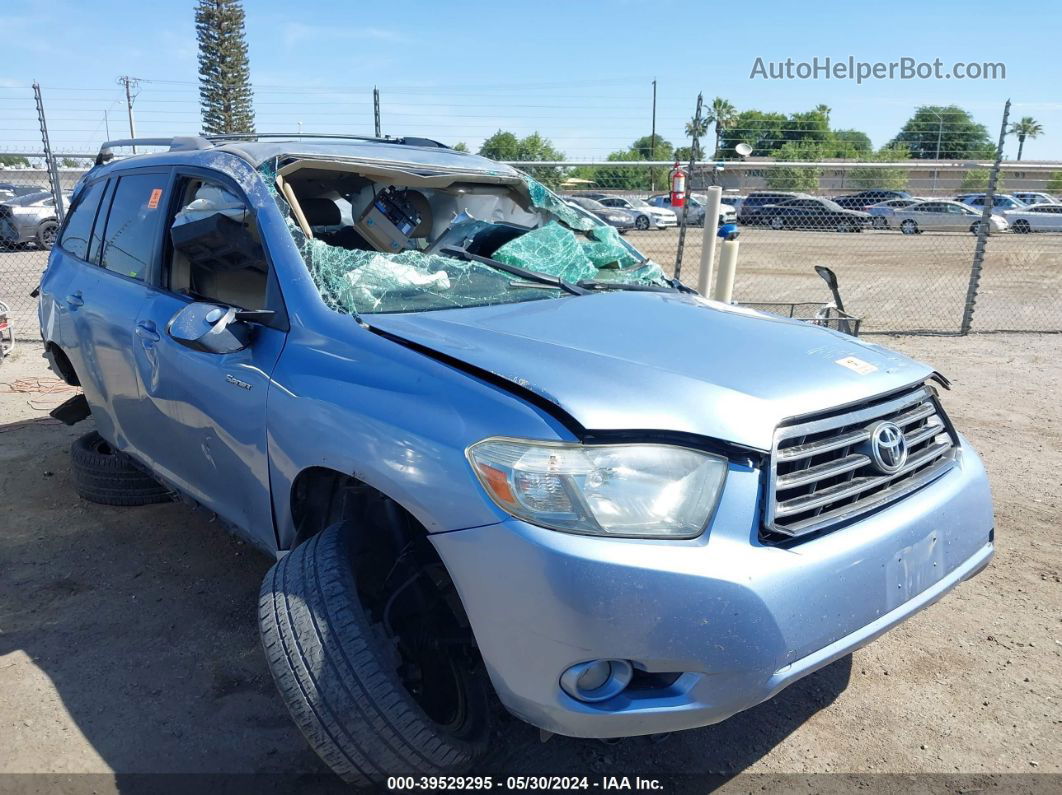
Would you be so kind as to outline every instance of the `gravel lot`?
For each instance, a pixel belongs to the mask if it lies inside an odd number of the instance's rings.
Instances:
[[[12,390],[48,376],[35,345],[23,345],[0,368],[0,681],[0,773],[47,773],[60,778],[0,778],[0,790],[19,782],[31,791],[46,791],[61,781],[68,791],[107,792],[126,789],[137,773],[171,772],[289,774],[315,789],[328,788],[332,780],[290,722],[259,652],[255,614],[258,585],[271,561],[225,534],[209,517],[178,504],[118,510],[84,503],[73,493],[68,470],[68,446],[89,424],[67,428],[50,420],[45,412],[70,394]],[[884,343],[934,363],[955,382],[944,403],[987,460],[996,499],[998,556],[985,572],[874,644],[795,684],[771,701],[714,727],[680,733],[659,744],[643,737],[614,745],[557,737],[542,745],[535,731],[517,722],[477,773],[507,774],[718,773],[737,777],[726,789],[761,789],[755,774],[839,772],[859,775],[836,789],[882,785],[903,792],[906,780],[871,778],[875,773],[976,773],[967,789],[983,788],[989,773],[1062,773],[1062,592],[1059,557],[1059,510],[1062,505],[1062,379],[1058,336],[992,335],[967,338],[878,338]],[[1022,777],[1020,786],[1046,792],[1060,781],[1057,777]],[[816,780],[816,790],[841,780]]]

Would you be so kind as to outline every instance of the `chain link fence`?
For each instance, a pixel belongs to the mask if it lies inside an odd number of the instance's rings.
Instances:
[[[735,219],[740,229],[740,246],[732,299],[739,303],[827,302],[831,295],[814,266],[827,266],[837,274],[846,311],[862,318],[863,332],[954,333],[965,331],[1062,331],[1062,164],[1002,163],[994,193],[985,195],[992,162],[888,165],[847,161],[804,163],[752,161],[695,166],[689,180],[692,201],[687,211],[688,230],[680,263],[676,258],[682,210],[672,209],[668,192],[632,188],[650,184],[649,169],[656,170],[655,184],[666,185],[672,163],[624,163],[622,167],[576,164],[581,176],[572,182],[561,172],[552,177],[560,193],[623,229],[627,240],[689,285],[699,284],[707,187],[717,185],[723,190],[719,223]],[[540,177],[549,166],[535,165]]]
[[[742,138],[741,130],[726,130],[721,150],[729,159],[692,165],[687,182],[691,194],[684,245],[678,258],[682,213],[672,212],[668,190],[672,162],[631,159],[617,162],[516,161],[512,163],[617,226],[638,249],[691,286],[700,282],[707,189],[715,184],[723,190],[721,218],[708,221],[708,238],[715,246],[717,222],[737,221],[740,233],[733,301],[749,304],[824,304],[831,296],[814,267],[827,266],[837,274],[846,311],[862,319],[861,330],[868,333],[963,333],[969,331],[1062,331],[1062,163],[991,160],[991,150],[970,158],[946,149],[951,131],[942,124],[926,132],[934,159],[892,159],[878,155],[806,161],[757,154],[767,144],[749,135],[751,155],[742,160],[726,137]],[[35,300],[29,296],[39,281],[57,225],[56,208],[91,162],[92,153],[42,150],[27,138],[0,152],[0,302],[7,304],[18,337],[37,337]],[[38,112],[33,95],[11,100],[24,115]],[[56,186],[52,185],[49,164],[55,165]]]

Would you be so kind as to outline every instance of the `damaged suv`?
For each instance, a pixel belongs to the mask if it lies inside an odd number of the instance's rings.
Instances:
[[[259,614],[264,651],[282,697],[312,747],[342,778],[365,785],[395,774],[430,774],[466,768],[486,750],[496,698],[514,715],[550,733],[605,738],[664,732],[720,722],[867,643],[981,570],[994,554],[992,505],[982,462],[944,414],[935,385],[947,382],[930,368],[886,349],[816,326],[705,300],[666,275],[609,227],[514,169],[421,139],[308,139],[262,137],[167,140],[168,150],[116,160],[108,146],[79,185],[41,284],[40,322],[51,366],[85,394],[56,412],[69,423],[91,414],[97,430],[74,445],[75,477],[83,497],[129,505],[176,497],[205,507],[278,560],[262,584]]]

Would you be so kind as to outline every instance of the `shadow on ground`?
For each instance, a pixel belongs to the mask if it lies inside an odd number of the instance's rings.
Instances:
[[[31,715],[33,725],[67,724],[60,744],[21,726],[14,735],[10,770],[55,772],[53,760],[33,748],[58,748],[64,758],[61,770],[78,770],[67,753],[80,743],[87,770],[97,755],[117,775],[102,787],[128,791],[161,790],[163,782],[138,775],[161,773],[237,774],[257,792],[283,789],[295,783],[308,790],[333,790],[334,782],[289,719],[270,678],[258,645],[256,606],[258,586],[271,561],[223,531],[210,517],[179,504],[117,509],[83,503],[73,492],[67,459],[69,442],[89,429],[87,423],[69,429],[44,420],[0,427],[0,656],[44,673],[57,693],[55,715],[38,715],[48,701],[28,688],[6,688],[3,710],[15,721]],[[637,737],[615,745],[556,737],[543,745],[533,728],[512,719],[503,724],[489,757],[475,772],[481,774],[656,775],[721,773],[729,777],[747,768],[845,690],[852,661],[846,658],[792,686],[775,699],[719,725],[673,735],[665,743]],[[176,792],[189,781],[173,779]]]

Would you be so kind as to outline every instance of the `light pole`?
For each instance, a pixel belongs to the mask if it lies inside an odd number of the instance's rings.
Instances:
[[[927,110],[938,118],[938,133],[936,145],[935,157],[938,167],[934,169],[933,184],[933,191],[936,193],[939,170],[939,163],[941,143],[943,123],[943,118],[942,114],[927,107]]]

